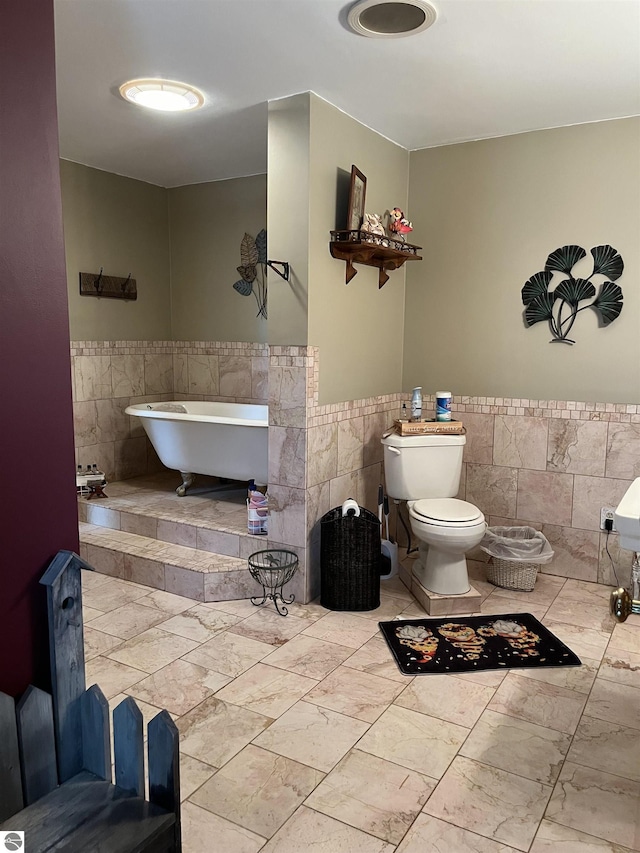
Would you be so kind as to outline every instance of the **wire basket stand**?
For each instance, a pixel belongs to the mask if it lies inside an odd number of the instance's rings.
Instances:
[[[288,598],[283,597],[283,586],[290,581],[298,567],[298,556],[289,550],[273,549],[256,552],[248,557],[248,567],[251,575],[263,588],[262,600],[258,600],[258,596],[252,597],[251,601],[254,606],[260,606],[268,600],[272,601],[278,614],[284,616],[288,614],[287,604],[291,604],[295,598],[293,594]]]

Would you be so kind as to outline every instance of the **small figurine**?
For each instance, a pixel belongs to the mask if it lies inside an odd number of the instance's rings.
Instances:
[[[380,215],[376,214],[371,214],[365,213],[364,216],[361,230],[370,233],[385,236],[385,229]]]
[[[411,232],[413,229],[411,222],[406,218],[402,210],[396,207],[391,210],[389,214],[389,223],[388,230],[393,234],[397,236],[400,240],[405,241],[405,234]]]

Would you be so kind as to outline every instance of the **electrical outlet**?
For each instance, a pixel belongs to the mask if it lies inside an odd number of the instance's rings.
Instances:
[[[601,507],[600,526],[600,530],[606,530],[605,521],[608,519],[612,520],[613,526],[611,529],[612,532],[616,532],[614,516],[615,507]]]

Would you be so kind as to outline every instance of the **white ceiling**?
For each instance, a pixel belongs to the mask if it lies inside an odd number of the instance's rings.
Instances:
[[[370,39],[350,33],[344,25],[349,4],[341,0],[55,0],[60,150],[63,158],[167,187],[266,172],[267,101],[310,90],[402,146],[409,149],[640,114],[640,0],[432,0],[439,14],[436,23],[423,33],[397,40]],[[194,114],[164,114],[140,109],[121,100],[117,86],[130,78],[159,76],[186,81],[205,91],[207,106]]]

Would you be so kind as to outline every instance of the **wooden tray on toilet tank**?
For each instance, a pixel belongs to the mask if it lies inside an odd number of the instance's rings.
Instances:
[[[462,422],[458,421],[437,421],[429,420],[411,421],[395,420],[394,423],[397,433],[402,436],[413,435],[458,435],[466,433]]]

